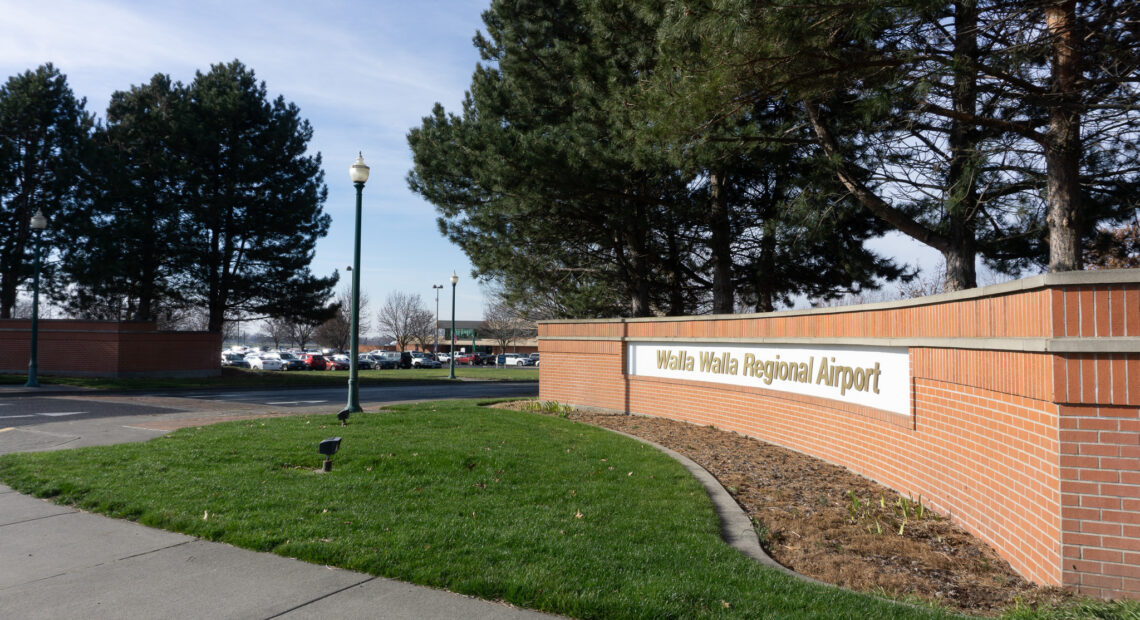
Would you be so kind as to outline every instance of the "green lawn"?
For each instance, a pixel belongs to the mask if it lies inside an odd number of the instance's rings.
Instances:
[[[112,379],[77,377],[58,377],[38,375],[40,386],[62,385],[109,390],[195,389],[199,388],[250,387],[346,385],[348,371],[260,371],[223,367],[221,377],[181,379]],[[393,382],[428,381],[447,381],[449,376],[449,368],[438,369],[364,370],[358,372],[359,385],[374,385]],[[456,378],[495,381],[538,381],[538,369],[532,367],[514,368],[476,367],[456,366]],[[0,375],[0,385],[23,385],[27,379],[27,375]]]
[[[330,416],[285,417],[185,429],[145,443],[0,457],[0,480],[19,490],[106,514],[209,539],[577,617],[664,618],[937,618],[947,614],[807,583],[764,568],[722,543],[718,521],[704,490],[678,463],[638,441],[556,417],[480,407],[472,401],[449,401],[402,407],[353,417],[350,426],[340,428]],[[332,435],[344,438],[332,472],[321,475],[317,442]]]

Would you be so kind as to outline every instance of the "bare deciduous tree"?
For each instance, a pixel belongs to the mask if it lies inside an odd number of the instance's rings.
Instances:
[[[434,340],[436,331],[435,320],[435,315],[430,311],[425,308],[414,313],[410,320],[409,327],[412,340],[418,343],[421,349],[427,350]]]
[[[504,302],[500,299],[489,303],[485,306],[482,332],[499,343],[500,351],[505,353],[508,346],[515,344],[520,340],[530,337],[536,333],[536,328],[533,322],[527,321],[521,314],[517,307]]]
[[[342,351],[348,349],[351,332],[351,287],[347,286],[338,293],[336,300],[339,308],[336,314],[318,327],[315,336],[318,342],[326,347]],[[369,297],[362,290],[359,300],[359,307],[358,332],[362,337],[371,329],[371,321],[368,316]]]
[[[291,341],[297,344],[303,351],[306,347],[306,344],[310,343],[317,328],[318,324],[307,322],[302,319],[293,319],[289,321],[290,337]]]
[[[273,318],[265,321],[265,335],[269,337],[272,341],[275,349],[280,349],[283,342],[287,343],[292,336],[292,327],[290,321],[284,318]]]
[[[397,291],[390,294],[385,303],[379,310],[377,317],[378,326],[380,330],[394,339],[400,351],[404,351],[411,342],[417,338],[422,326],[417,326],[424,316],[433,317],[431,313],[426,307],[420,295]]]

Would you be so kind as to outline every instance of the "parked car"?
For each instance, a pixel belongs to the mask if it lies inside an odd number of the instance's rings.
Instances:
[[[225,366],[245,368],[251,367],[249,363],[244,356],[238,353],[222,353],[221,358],[221,365]]]
[[[408,353],[411,358],[410,363],[413,368],[441,368],[441,363],[431,358],[430,355],[420,351],[413,351]]]
[[[455,362],[457,364],[473,364],[475,358],[475,354],[469,353],[460,353],[456,355]]]
[[[344,355],[333,355],[332,357],[326,358],[326,370],[350,370],[350,361],[348,357]]]
[[[368,355],[374,362],[376,368],[383,370],[386,369],[397,369],[400,365],[400,356],[399,352],[391,351],[371,351]]]
[[[533,353],[531,353],[529,357],[533,360],[535,366],[539,366],[540,364],[540,354],[537,352]]]
[[[277,356],[269,354],[261,354],[246,357],[251,369],[258,370],[282,370],[283,366],[283,361]]]
[[[308,370],[308,364],[300,358],[295,356],[291,353],[285,352],[278,352],[276,355],[281,359],[284,364],[283,370]]]
[[[475,358],[472,363],[474,365],[496,365],[497,356],[490,353],[476,353]]]
[[[436,359],[442,364],[450,363],[450,355],[445,352],[435,354]]]
[[[376,368],[376,365],[372,357],[362,354],[357,356],[357,366],[359,370],[372,370]]]
[[[327,366],[327,362],[323,355],[316,353],[302,353],[299,357],[307,366],[311,370],[325,370]]]
[[[496,365],[503,366],[526,366],[535,364],[530,358],[517,353],[509,353],[505,354],[501,354],[496,357]]]

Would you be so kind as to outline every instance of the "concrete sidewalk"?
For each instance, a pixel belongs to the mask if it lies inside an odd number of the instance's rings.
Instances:
[[[428,588],[233,547],[71,509],[23,495],[0,484],[0,605],[6,618],[39,619],[81,618],[85,620],[108,619],[207,618],[350,618],[417,619],[425,618],[502,619],[550,618],[554,617]]]

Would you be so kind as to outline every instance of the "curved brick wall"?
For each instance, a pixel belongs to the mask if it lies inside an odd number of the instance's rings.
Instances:
[[[588,321],[553,321],[540,324],[541,399],[714,425],[820,457],[924,500],[991,544],[1025,577],[1041,584],[1067,585],[1091,595],[1140,597],[1140,270],[1047,275],[965,292],[909,301],[844,308],[751,315]],[[910,415],[813,396],[692,379],[662,378],[628,374],[628,345],[640,342],[664,343],[678,348],[699,343],[796,346],[901,347],[910,354]]]

